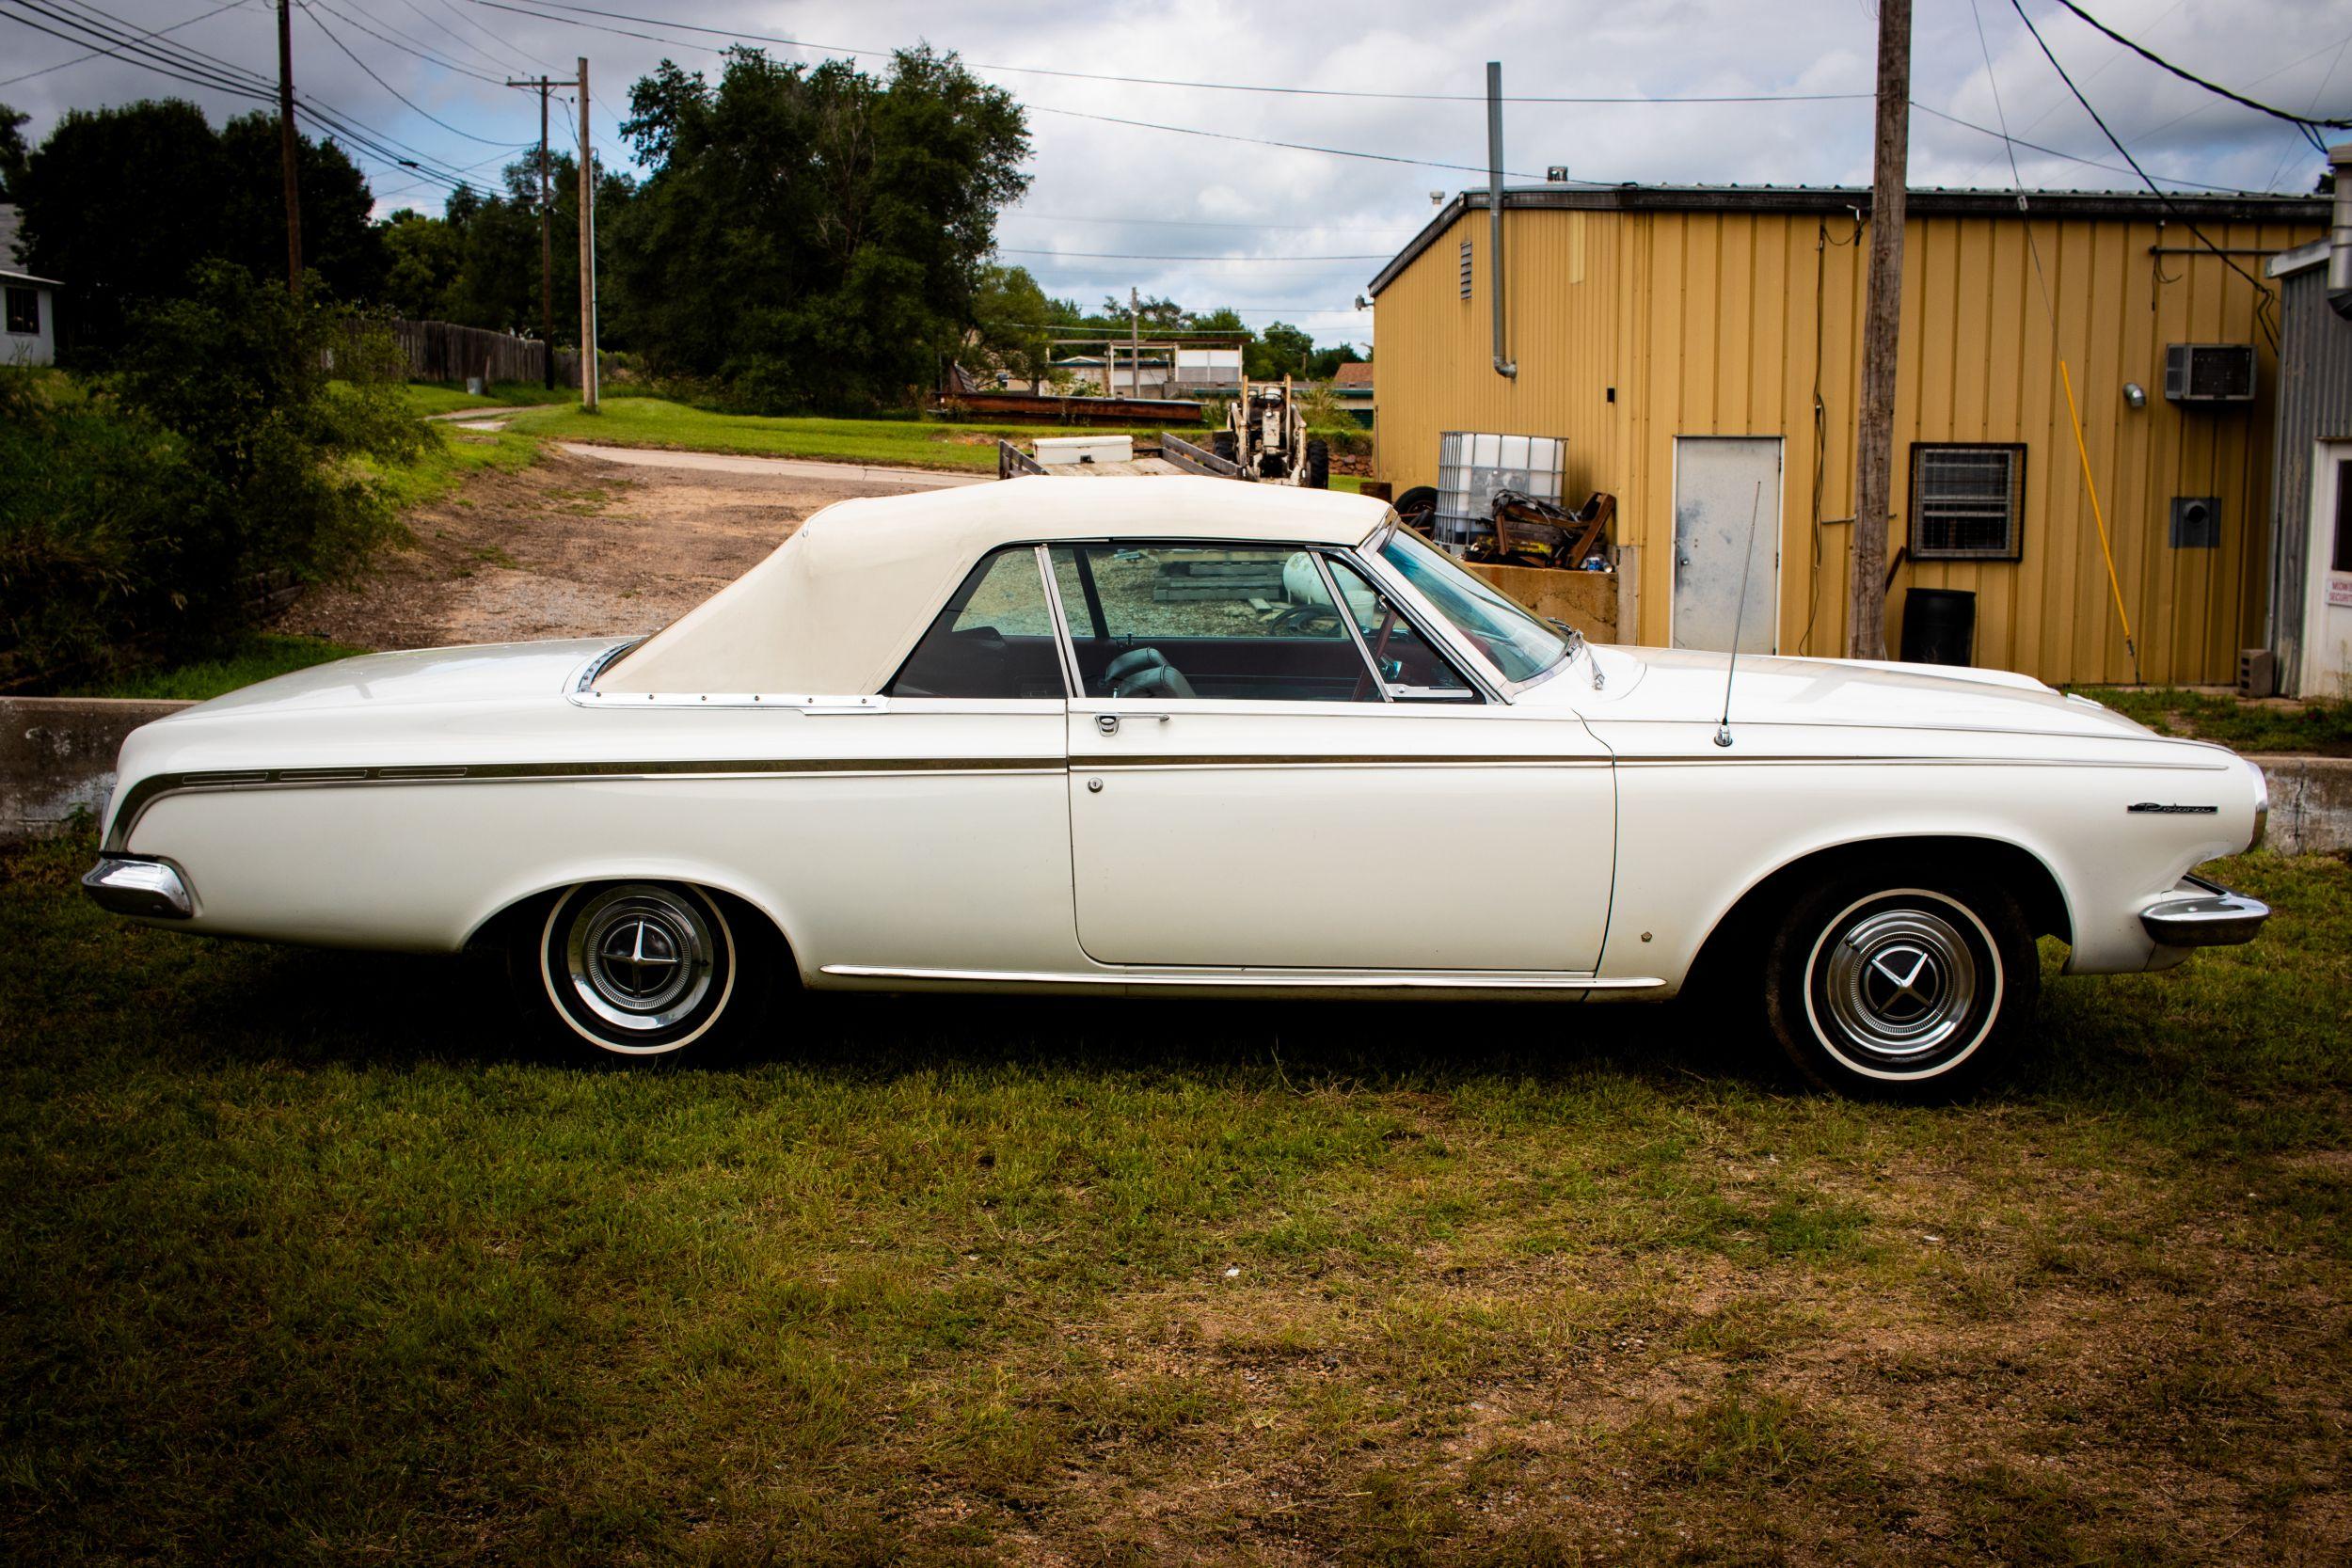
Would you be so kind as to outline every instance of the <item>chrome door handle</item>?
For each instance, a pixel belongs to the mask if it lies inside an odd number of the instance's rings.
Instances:
[[[1154,721],[1165,724],[1170,721],[1172,715],[1161,713],[1136,713],[1121,714],[1103,713],[1096,716],[1095,721],[1098,731],[1106,736],[1118,734],[1122,718]]]

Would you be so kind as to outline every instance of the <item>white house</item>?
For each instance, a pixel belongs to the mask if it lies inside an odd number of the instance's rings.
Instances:
[[[0,365],[48,365],[55,361],[55,295],[61,283],[12,269],[0,269]]]

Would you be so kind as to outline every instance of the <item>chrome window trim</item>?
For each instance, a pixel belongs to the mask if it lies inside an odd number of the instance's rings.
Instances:
[[[1324,551],[1316,550],[1310,553],[1336,615],[1362,659],[1365,672],[1385,705],[1394,700],[1346,600]]]
[[[1367,580],[1396,602],[1433,645],[1450,651],[1457,667],[1472,683],[1486,703],[1508,705],[1516,688],[1460,631],[1377,552],[1361,546],[1343,553]],[[1375,534],[1383,543],[1396,529],[1386,525]],[[1572,660],[1564,658],[1555,671]],[[1432,636],[1431,626],[1440,628]]]
[[[1055,626],[1058,655],[1065,683],[1065,705],[1085,696],[1083,681],[1074,650],[1074,641],[1054,574],[1050,546],[1039,541],[1033,547],[1052,622]]]
[[[1362,573],[1354,552],[1325,547],[1318,549],[1318,557],[1333,553],[1364,579],[1375,592],[1388,596],[1434,653],[1447,662],[1466,682],[1467,698],[1441,695],[1419,696],[1422,692],[1439,693],[1449,689],[1403,686],[1391,687],[1382,680],[1384,691],[1408,693],[1405,700],[1423,706],[1491,705],[1499,700],[1474,670],[1463,663],[1442,641],[1431,637],[1427,625],[1415,607],[1391,594],[1376,578]],[[1353,613],[1344,616],[1353,629]],[[1380,679],[1375,664],[1375,679]]]

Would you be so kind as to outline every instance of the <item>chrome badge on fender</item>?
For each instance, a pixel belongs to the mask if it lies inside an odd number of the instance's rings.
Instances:
[[[2219,809],[2217,805],[2172,804],[2143,801],[2128,805],[2127,812],[2134,814],[2197,815],[2217,815]]]

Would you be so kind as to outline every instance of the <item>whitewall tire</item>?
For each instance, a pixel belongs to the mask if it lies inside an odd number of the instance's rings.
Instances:
[[[577,885],[555,897],[543,919],[528,926],[530,965],[541,1011],[558,1030],[616,1057],[672,1056],[711,1037],[749,1009],[742,954],[744,934],[723,901],[701,889],[682,884],[628,881]]]
[[[2039,990],[2039,958],[2029,927],[2015,899],[1998,888],[1940,878],[1845,878],[1800,897],[1772,939],[1767,955],[1765,998],[1772,1030],[1798,1069],[1822,1087],[1859,1097],[1922,1101],[1947,1099],[1976,1084],[2009,1053]]]

